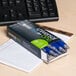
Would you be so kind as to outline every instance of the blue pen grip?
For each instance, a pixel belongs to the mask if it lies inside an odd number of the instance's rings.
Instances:
[[[52,42],[50,44],[51,47],[54,47],[55,52],[59,54],[60,56],[63,52],[62,48],[63,49],[60,45],[56,43],[56,41]]]
[[[69,47],[65,42],[60,39],[56,41],[59,45],[61,45],[64,49],[68,49]]]
[[[46,52],[46,53],[55,57],[56,57],[60,54],[58,54],[55,52],[53,51],[55,50],[50,49],[52,48],[46,47],[44,48],[44,52]]]

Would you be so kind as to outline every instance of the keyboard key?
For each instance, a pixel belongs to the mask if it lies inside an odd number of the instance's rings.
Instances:
[[[47,9],[44,5],[42,8],[42,11],[47,11]]]
[[[47,5],[46,4],[45,2],[41,2],[41,4],[43,7]]]
[[[23,5],[23,8],[25,4],[25,0],[15,0],[16,6],[21,6],[22,7]]]
[[[50,4],[48,4],[48,8],[49,10],[54,8],[51,7],[54,7]]]
[[[21,0],[16,0],[16,5],[17,5],[21,3]]]
[[[38,7],[36,7],[34,8],[36,12],[40,12],[40,8]]]
[[[3,15],[2,13],[4,20],[5,21],[9,21],[10,19],[10,17],[9,10],[5,10],[4,8]]]
[[[36,12],[29,12],[29,17],[32,18],[37,18],[41,17],[40,13]]]
[[[15,1],[13,0],[9,0],[9,5],[11,6],[15,6]]]
[[[9,19],[9,15],[8,14],[4,14],[4,20],[8,20]]]
[[[52,17],[56,15],[55,14],[54,12],[50,12],[50,16]]]
[[[34,2],[34,4],[33,2],[35,8],[35,6],[38,7],[39,6],[38,2]]]
[[[23,21],[24,17],[22,13],[17,13],[18,16],[17,17],[20,21],[22,19]]]
[[[29,12],[33,12],[35,10],[31,7],[29,7],[28,10]]]
[[[8,6],[8,4],[7,0],[2,0],[2,6]]]
[[[42,14],[43,17],[48,17],[48,12],[46,11],[45,10]]]
[[[33,7],[32,2],[32,0],[26,0],[28,9],[29,7]]]

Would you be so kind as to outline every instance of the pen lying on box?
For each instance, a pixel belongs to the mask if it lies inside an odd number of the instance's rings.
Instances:
[[[58,29],[50,27],[44,26],[39,26],[47,30],[52,31],[58,33],[69,36],[69,37],[73,35],[73,33],[68,32]]]

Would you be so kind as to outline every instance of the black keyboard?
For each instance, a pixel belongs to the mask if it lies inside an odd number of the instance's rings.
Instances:
[[[58,16],[56,2],[55,0],[0,0],[0,25],[5,24],[15,23],[15,22],[28,19],[29,20],[33,22],[50,21],[48,20],[53,21],[58,20]]]

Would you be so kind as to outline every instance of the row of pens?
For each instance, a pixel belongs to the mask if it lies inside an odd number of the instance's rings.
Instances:
[[[60,39],[53,41],[50,43],[49,44],[49,45],[43,48],[43,51],[50,55],[54,56],[55,57],[56,57],[62,54],[67,52],[67,50],[69,47],[65,42]]]

